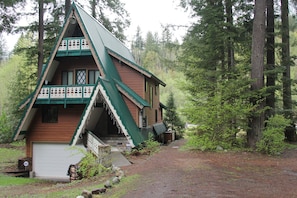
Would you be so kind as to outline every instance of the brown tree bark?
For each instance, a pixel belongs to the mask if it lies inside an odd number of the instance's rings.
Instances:
[[[266,98],[266,104],[269,108],[266,112],[266,118],[267,118],[274,115],[275,111],[275,84],[276,80],[275,63],[275,42],[274,25],[275,27],[274,18],[274,0],[267,0],[267,40],[266,44],[267,52],[267,69],[266,67],[267,74],[267,78],[266,83],[268,95]]]
[[[65,17],[66,17],[69,11],[71,4],[71,0],[65,0]]]
[[[44,7],[43,9],[44,4],[43,0],[39,0],[39,18],[38,33],[39,31],[38,38],[38,72],[37,77],[39,78],[41,76],[43,65],[44,54],[43,53],[43,47],[44,39],[43,41],[44,29]]]
[[[256,92],[260,90],[264,87],[264,56],[265,36],[266,26],[265,28],[266,6],[266,0],[255,0],[254,15],[253,27],[252,40],[252,45],[251,68],[251,77],[252,81],[251,86],[251,90]],[[251,117],[249,121],[249,129],[247,135],[248,145],[253,148],[255,148],[257,142],[261,137],[264,126],[264,114],[265,100],[262,98],[256,98],[252,97],[250,102],[254,105],[258,105],[255,111]]]
[[[281,0],[281,17],[282,25],[281,29],[282,41],[282,49],[281,64],[284,69],[283,74],[283,108],[285,117],[291,120],[292,120],[292,125],[286,128],[285,133],[286,139],[289,141],[297,141],[297,137],[295,127],[293,123],[293,113],[292,104],[291,83],[291,77],[290,66],[291,68],[290,59],[290,51],[289,30],[289,19],[288,17],[289,13],[288,4],[288,0]]]

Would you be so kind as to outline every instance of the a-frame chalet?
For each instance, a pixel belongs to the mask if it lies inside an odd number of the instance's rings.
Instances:
[[[118,145],[133,147],[137,146],[147,140],[149,131],[158,136],[167,130],[162,121],[162,110],[159,99],[159,85],[166,86],[163,82],[151,73],[135,63],[134,59],[129,50],[100,23],[86,12],[79,6],[73,3],[64,24],[60,34],[49,58],[45,65],[40,79],[34,91],[26,104],[24,114],[14,135],[14,140],[26,138],[26,156],[32,159],[32,170],[36,177],[48,177],[62,178],[66,177],[67,168],[71,164],[78,163],[83,154],[73,155],[74,150],[69,148],[74,145],[96,151],[98,144],[104,144],[114,142]]]

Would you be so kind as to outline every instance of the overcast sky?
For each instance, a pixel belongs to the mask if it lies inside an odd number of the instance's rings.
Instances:
[[[153,32],[153,33],[157,32],[161,32],[161,25],[165,25],[169,24],[176,25],[188,25],[189,23],[188,14],[184,12],[184,10],[178,5],[181,0],[122,0],[122,2],[126,4],[125,8],[130,15],[131,21],[131,25],[129,29],[126,34],[129,38],[135,35],[137,26],[140,26],[141,30],[144,35],[149,31]],[[185,34],[185,28],[179,28],[179,30],[176,30],[176,36],[179,37]]]
[[[131,24],[129,29],[124,33],[130,41],[136,33],[137,26],[139,26],[144,38],[147,32],[150,31],[153,33],[158,32],[161,37],[161,25],[166,25],[170,24],[175,25],[188,25],[189,23],[188,14],[184,12],[184,10],[178,6],[180,0],[121,0],[121,2],[125,4],[125,8],[130,15]],[[18,35],[9,35],[6,39],[8,49],[10,52],[18,39]],[[181,38],[185,33],[186,28],[180,28],[174,30],[174,38],[181,40]]]

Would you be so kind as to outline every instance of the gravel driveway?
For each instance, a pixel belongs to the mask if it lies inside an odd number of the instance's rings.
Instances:
[[[276,198],[285,197],[297,197],[296,187],[297,183],[297,150],[290,150],[278,157],[273,157],[262,155],[257,153],[239,152],[215,152],[183,151],[179,148],[185,143],[185,140],[178,140],[167,146],[162,146],[161,151],[146,159],[137,158],[131,159],[132,165],[122,168],[128,175],[139,174],[140,178],[123,197],[128,198],[151,198],[196,197],[205,198],[209,197],[213,198],[218,197],[262,197]]]

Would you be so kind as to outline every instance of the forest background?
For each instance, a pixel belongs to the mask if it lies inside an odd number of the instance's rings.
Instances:
[[[295,126],[296,120],[296,111],[295,106],[297,72],[295,68],[296,46],[296,36],[297,21],[295,17],[296,0],[267,1],[259,0],[254,1],[248,0],[179,0],[180,7],[189,11],[191,20],[190,25],[182,42],[173,39],[172,34],[181,25],[171,24],[164,26],[161,34],[149,31],[143,39],[141,29],[137,28],[130,47],[137,63],[150,71],[166,82],[167,86],[161,90],[161,99],[168,107],[165,116],[165,121],[174,129],[180,132],[185,121],[197,125],[188,135],[192,136],[188,146],[196,149],[211,150],[221,147],[226,149],[247,147],[268,153],[279,153],[284,147],[284,140],[297,141]],[[15,31],[22,34],[11,54],[6,54],[5,40],[1,36],[0,55],[1,59],[0,74],[0,142],[9,142],[18,123],[21,113],[17,111],[18,105],[29,95],[33,92],[42,67],[48,57],[70,5],[70,1],[41,0],[30,2],[34,10],[38,10],[38,21],[34,21],[26,27],[19,27],[15,25],[19,18],[26,15],[36,16],[36,12],[28,13],[16,11],[29,4],[27,0],[4,1],[0,3],[1,22],[0,33]],[[119,39],[124,42],[126,38],[125,29],[130,25],[128,14],[120,0],[89,1],[90,13],[96,18]],[[243,139],[236,137],[240,130],[248,133]]]

